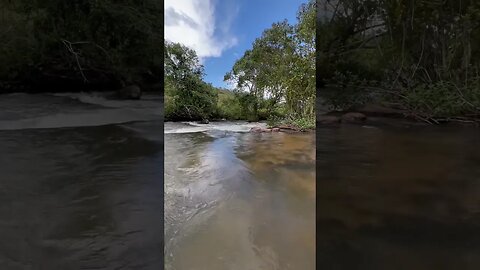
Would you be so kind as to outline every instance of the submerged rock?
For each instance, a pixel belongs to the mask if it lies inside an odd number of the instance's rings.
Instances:
[[[333,124],[338,123],[340,122],[340,118],[338,116],[328,115],[320,115],[319,117],[318,115],[317,122],[319,122],[321,124]]]
[[[352,123],[361,122],[366,120],[366,116],[362,113],[356,112],[351,112],[344,114],[341,118],[342,122]]]
[[[258,133],[277,132],[296,132],[303,131],[292,126],[280,126],[269,128],[264,128],[260,127],[256,126],[258,127],[252,127],[250,130],[250,132]]]
[[[252,127],[250,130],[250,132],[262,132],[262,128],[260,127]]]
[[[402,118],[409,113],[405,110],[404,110],[396,108],[388,107],[376,104],[368,104],[355,110],[356,111],[364,114],[368,116],[389,117]]]
[[[209,124],[209,120],[208,119],[204,119],[198,122],[200,124]]]
[[[252,127],[250,130],[250,132],[259,133],[267,132],[271,132],[274,130],[269,128],[256,127]],[[277,130],[280,131],[280,129]]]
[[[140,99],[142,93],[140,87],[136,85],[131,85],[118,90],[118,94],[120,98],[125,99]]]

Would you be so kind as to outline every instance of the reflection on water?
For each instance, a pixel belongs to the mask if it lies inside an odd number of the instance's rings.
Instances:
[[[184,270],[197,269],[222,270],[227,269],[238,270],[259,269],[315,269],[315,178],[314,167],[315,143],[313,134],[285,134],[281,133],[259,134],[240,132],[231,132],[227,130],[243,130],[236,124],[229,124],[233,127],[222,126],[218,128],[209,126],[204,132],[184,133],[186,127],[173,123],[166,123],[165,146],[165,238],[166,269]]]
[[[321,128],[317,130],[317,191],[318,265],[329,269],[480,269],[480,185],[480,133],[478,129],[465,128],[429,127],[394,128],[368,128],[357,126],[343,126],[336,128]]]
[[[0,131],[0,269],[14,270],[20,269],[162,269],[163,263],[162,252],[163,248],[162,179],[163,149],[162,122],[153,121],[97,126],[84,118],[80,126],[72,127],[70,119],[82,119],[81,115],[93,113],[92,106],[64,97],[54,97],[47,95],[34,95],[18,94],[9,96],[1,96]],[[12,126],[23,119],[40,119],[56,119],[53,123],[49,121],[31,121],[31,125],[21,129],[10,130]],[[109,116],[102,113],[111,109],[104,107],[94,116],[102,123],[110,123]],[[129,122],[119,115],[116,122]]]

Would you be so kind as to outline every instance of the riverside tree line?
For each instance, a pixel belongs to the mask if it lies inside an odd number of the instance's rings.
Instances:
[[[319,0],[317,17],[318,35],[318,73],[321,88],[319,92],[322,100],[333,109],[349,110],[367,103],[380,103],[406,110],[410,116],[432,123],[455,120],[460,121],[478,121],[480,113],[480,2],[473,0],[403,0],[399,1],[387,0]]]
[[[138,84],[145,90],[160,90],[163,70],[162,64],[163,24],[163,4],[156,0],[0,0],[0,92],[28,91],[32,92],[90,90],[111,90],[131,84]]]
[[[253,42],[251,49],[246,51],[225,76],[225,81],[233,86],[233,90],[219,89],[203,81],[204,69],[200,63],[195,51],[179,44],[166,41],[164,54],[165,68],[165,114],[166,120],[238,119],[254,121],[267,120],[273,125],[282,123],[294,125],[303,128],[312,128],[315,123],[315,24],[316,13],[315,1],[311,0],[300,6],[297,15],[297,21],[293,25],[285,21],[275,23]]]

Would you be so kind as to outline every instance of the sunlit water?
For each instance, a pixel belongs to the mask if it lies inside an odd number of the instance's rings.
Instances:
[[[393,125],[322,127],[317,130],[317,195],[318,251],[317,264],[320,269],[358,269],[372,270],[389,269],[393,270],[416,269],[434,270],[453,269],[472,270],[480,268],[480,132],[478,128],[460,127],[439,127],[397,124]]]
[[[313,133],[292,134],[278,133],[248,133],[249,129],[256,124],[251,124],[236,122],[222,122],[206,125],[199,125],[192,123],[165,123],[165,248],[166,270],[210,270],[315,269],[315,142]]]
[[[105,99],[99,94],[43,94],[37,95],[11,94],[0,97],[0,269],[162,269],[163,229],[162,199],[163,193],[163,131],[161,117],[161,100],[159,96],[149,95],[138,101],[118,101]]]

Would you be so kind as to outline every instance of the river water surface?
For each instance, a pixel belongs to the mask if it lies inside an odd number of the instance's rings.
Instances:
[[[135,101],[108,100],[99,94],[41,94],[37,95],[9,94],[0,97],[0,269],[76,269],[162,269],[164,261],[161,255],[163,251],[163,127],[160,96],[146,94],[141,100]]]
[[[205,125],[199,125],[192,123],[167,123],[165,125],[165,253],[167,270],[234,270],[315,269],[315,137],[313,133],[288,134],[284,133],[248,133],[249,128],[257,124],[250,124],[238,122],[222,122]]]
[[[317,218],[318,232],[317,249],[318,253],[317,264],[325,269],[354,269],[377,270],[383,269],[400,270],[409,269],[444,270],[457,269],[468,270],[480,269],[480,132],[478,128],[460,127],[436,127],[398,123],[394,125],[319,127],[317,131]]]
[[[163,269],[163,251],[167,270],[211,270],[314,269],[316,265],[330,269],[468,269],[480,269],[480,131],[474,128],[417,126],[413,125],[344,125],[336,127],[318,127],[316,140],[313,133],[248,133],[253,124],[237,122],[224,122],[202,125],[191,123],[166,123],[163,131],[160,96],[147,95],[140,101],[109,100],[98,94],[45,94],[39,95],[12,94],[0,96],[0,265],[1,269]],[[318,227],[317,244],[315,248],[315,223]]]

